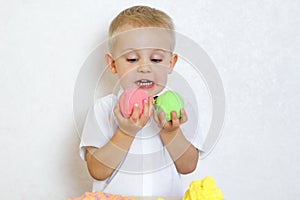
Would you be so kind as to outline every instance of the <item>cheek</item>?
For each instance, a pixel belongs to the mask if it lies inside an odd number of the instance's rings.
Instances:
[[[155,74],[156,79],[155,77],[156,80],[155,80],[158,85],[160,85],[165,86],[167,82],[168,78],[168,73],[165,71],[160,71]]]
[[[132,76],[133,72],[134,74],[134,69],[127,67],[121,67],[123,68],[119,68],[118,72],[120,79],[121,77],[124,78]]]
[[[168,75],[170,68],[168,65],[161,65],[153,67],[153,70],[157,75],[166,76]]]
[[[124,77],[122,76],[126,75],[127,69],[126,65],[122,62],[116,62],[116,66],[117,72],[119,76],[120,77]]]
[[[132,80],[136,79],[135,78],[135,73],[133,73],[134,71],[129,69],[129,70],[123,68],[121,69],[119,70],[121,71],[118,71],[119,80],[120,82],[123,86],[124,88],[127,85],[132,83]]]

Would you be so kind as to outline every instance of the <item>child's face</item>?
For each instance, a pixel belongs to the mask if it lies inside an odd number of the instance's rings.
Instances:
[[[132,88],[139,88],[145,91],[149,96],[153,96],[162,91],[166,87],[168,74],[172,71],[177,60],[177,56],[171,52],[171,45],[168,39],[164,39],[164,37],[169,37],[169,35],[156,34],[147,31],[147,33],[144,33],[138,32],[127,34],[117,39],[114,46],[113,55],[106,54],[106,60],[110,70],[114,73],[118,73],[120,83],[123,89]]]
[[[173,58],[172,54],[163,50],[157,49],[143,49],[137,50],[131,49],[133,50],[129,50],[115,60],[116,69],[118,73],[121,86],[125,89],[130,88],[139,88],[144,90],[149,96],[153,96],[163,90],[167,82],[168,73],[172,70],[170,66],[170,62]]]

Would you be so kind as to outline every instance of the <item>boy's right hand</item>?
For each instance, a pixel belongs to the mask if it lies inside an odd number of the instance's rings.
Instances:
[[[121,131],[131,136],[135,136],[137,133],[139,131],[146,125],[152,114],[153,105],[152,102],[152,97],[149,97],[149,99],[144,101],[144,107],[142,115],[139,118],[139,109],[138,104],[134,105],[132,114],[131,114],[130,118],[124,118],[121,112],[118,104],[115,106],[114,111],[115,116],[119,124],[119,127]]]

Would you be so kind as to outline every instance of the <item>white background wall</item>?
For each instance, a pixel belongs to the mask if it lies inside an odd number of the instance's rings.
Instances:
[[[300,37],[300,0],[241,0],[213,1],[209,0],[171,1],[133,1],[129,0],[103,1],[85,1],[71,0],[37,1],[31,0],[7,1],[1,0],[0,5],[0,126],[1,141],[0,156],[1,160],[0,171],[0,183],[1,199],[63,199],[80,195],[91,188],[91,181],[83,161],[79,158],[78,151],[79,138],[77,136],[73,119],[72,96],[77,75],[83,62],[105,33],[111,19],[124,8],[138,4],[150,5],[165,11],[173,17],[178,31],[193,39],[210,55],[222,78],[226,95],[227,108],[226,119],[222,135],[214,151],[205,159],[200,161],[199,168],[192,174],[184,177],[185,188],[193,179],[199,179],[209,175],[213,176],[228,200],[265,199],[296,199],[300,197],[300,167],[299,149],[300,139],[300,95]]]

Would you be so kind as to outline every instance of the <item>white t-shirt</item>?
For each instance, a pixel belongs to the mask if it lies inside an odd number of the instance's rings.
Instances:
[[[142,130],[138,132],[123,162],[115,172],[113,176],[103,181],[94,180],[93,187],[93,192],[100,191],[110,193],[137,196],[183,196],[184,192],[181,185],[180,176],[166,148],[164,147],[159,135],[160,129],[152,117]],[[80,149],[80,156],[85,160],[85,146],[91,146],[100,148],[108,142],[115,132],[118,126],[118,123],[113,114],[113,110],[118,100],[116,95],[111,94],[102,98],[98,99],[88,113],[81,138]],[[181,125],[181,129],[186,138],[198,149],[202,150],[202,135],[198,126],[198,117],[192,118],[196,116],[191,107],[185,104],[185,110],[188,116],[189,120],[185,123]]]

